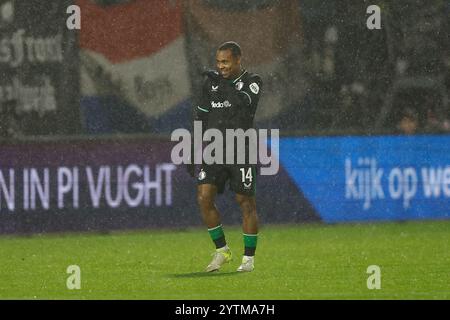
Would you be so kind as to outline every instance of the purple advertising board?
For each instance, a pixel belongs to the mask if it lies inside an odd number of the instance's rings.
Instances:
[[[196,199],[196,179],[191,177],[182,165],[173,164],[170,157],[174,143],[164,139],[146,138],[121,139],[105,138],[62,141],[25,142],[3,144],[0,149],[0,233],[34,233],[64,231],[112,230],[123,229],[201,226],[202,222]],[[257,186],[257,209],[262,223],[281,223],[318,220],[319,218],[284,170],[280,168],[278,174],[273,176],[259,176]],[[217,204],[223,216],[223,223],[238,224],[241,220],[241,213],[232,193],[227,192],[217,197]]]

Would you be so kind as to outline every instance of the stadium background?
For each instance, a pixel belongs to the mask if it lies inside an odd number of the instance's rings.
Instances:
[[[268,1],[158,1],[154,0],[116,1],[6,1],[2,0],[0,30],[2,36],[0,98],[1,110],[0,191],[1,233],[41,232],[63,230],[99,230],[200,225],[195,197],[195,183],[182,167],[170,163],[170,133],[177,128],[189,128],[191,124],[191,101],[201,82],[200,71],[213,67],[215,49],[218,44],[231,39],[241,43],[244,54],[243,66],[260,74],[264,80],[264,94],[256,116],[257,128],[280,128],[280,172],[275,176],[260,176],[257,193],[258,209],[263,223],[326,222],[449,218],[450,191],[449,53],[448,28],[449,4],[445,1],[394,1],[380,1],[382,30],[369,30],[366,25],[368,3],[361,1]],[[230,195],[218,198],[227,223],[238,223],[241,215]],[[67,6],[75,3],[82,9],[81,31],[67,30]]]
[[[0,0],[0,299],[449,299],[450,161],[449,58],[449,1],[437,0],[322,1],[308,0],[185,0]],[[244,275],[235,272],[240,258],[213,274],[202,272],[214,248],[198,214],[194,181],[182,166],[175,166],[170,159],[172,129],[191,127],[191,101],[201,82],[200,71],[213,67],[216,45],[231,38],[243,46],[245,67],[262,75],[265,85],[256,121],[257,128],[280,129],[280,172],[275,176],[258,176],[257,205],[261,223],[255,271]],[[243,251],[241,215],[231,193],[218,198],[227,239],[237,257]],[[73,3],[81,7],[81,30],[67,30],[67,7]],[[374,3],[381,7],[381,30],[368,30],[366,8]],[[370,289],[370,265],[381,267],[381,290]],[[81,269],[81,288],[74,291],[70,265]]]

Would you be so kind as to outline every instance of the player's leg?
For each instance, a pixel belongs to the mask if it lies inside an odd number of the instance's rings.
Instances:
[[[226,247],[226,241],[225,236],[221,222],[221,218],[219,213],[215,204],[215,199],[217,192],[217,186],[210,184],[198,184],[197,197],[198,205],[199,205],[203,220],[208,229],[209,234],[215,245],[217,250]]]
[[[223,188],[222,185],[217,186],[211,182],[222,184],[222,181],[217,181],[217,172],[212,173],[212,170],[206,170],[205,177],[199,184],[197,188],[197,201],[199,205],[203,220],[207,227],[211,238],[215,244],[216,250],[212,261],[205,270],[209,272],[219,270],[223,264],[230,261],[232,257],[231,251],[227,245],[224,232],[221,223],[220,213],[219,213],[215,204],[215,198],[218,192]]]
[[[238,271],[252,271],[254,267],[254,259],[258,236],[258,219],[256,207],[255,193],[256,179],[256,172],[255,167],[251,165],[245,166],[233,166],[232,172],[231,183],[232,188],[236,193],[236,200],[241,210],[243,219],[243,226],[244,254],[241,266],[238,269]]]
[[[255,255],[258,237],[258,218],[256,208],[256,201],[254,196],[243,195],[241,194],[236,194],[236,200],[240,206],[243,218],[243,230],[244,250],[244,254],[241,265],[238,269],[238,271],[252,271],[254,268],[254,257]]]
[[[256,208],[256,201],[254,196],[243,195],[241,194],[236,194],[236,200],[241,210],[243,217],[243,230],[244,234],[249,234],[253,235],[258,233],[258,218]],[[252,249],[248,249],[250,250],[245,252],[255,251]],[[252,252],[253,254],[254,256],[254,252]]]

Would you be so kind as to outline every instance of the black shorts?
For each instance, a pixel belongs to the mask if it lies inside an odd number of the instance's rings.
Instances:
[[[203,184],[212,184],[217,186],[219,195],[224,192],[227,181],[229,182],[229,188],[236,193],[250,196],[254,196],[256,191],[256,165],[250,165],[246,164],[240,165],[215,164],[209,165],[203,164],[197,178],[198,185]]]

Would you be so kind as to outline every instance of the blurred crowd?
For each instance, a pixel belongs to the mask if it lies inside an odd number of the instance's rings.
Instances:
[[[302,0],[300,4],[305,32],[306,42],[304,55],[305,67],[309,85],[307,97],[297,105],[292,106],[297,118],[295,122],[306,124],[303,129],[323,131],[331,129],[341,132],[359,132],[367,134],[385,132],[405,134],[450,132],[450,111],[449,107],[450,71],[449,25],[450,5],[448,1],[433,0],[429,1],[378,1],[381,11],[381,30],[369,30],[366,26],[366,20],[370,14],[362,15],[369,4],[366,0],[356,5],[349,1],[329,1],[320,5],[315,1]]]
[[[290,47],[286,74],[294,64],[300,72],[269,79],[266,83],[292,85],[279,96],[285,96],[285,106],[264,124],[291,132],[318,134],[325,132],[335,132],[339,134],[369,134],[386,133],[409,134],[450,132],[450,111],[449,102],[450,80],[450,50],[449,31],[450,2],[446,0],[382,0],[376,1],[381,10],[381,29],[369,30],[366,23],[370,15],[365,11],[372,1],[308,0],[298,0],[302,43],[300,47]],[[15,101],[4,101],[0,100],[0,135],[5,137],[37,133],[26,131],[35,120],[24,121],[18,114]],[[203,4],[233,12],[258,10],[274,6],[282,0],[203,0]],[[198,52],[206,50],[201,46],[210,35],[200,32],[197,40],[186,30],[187,44],[198,51],[187,50],[190,65],[202,65]],[[126,124],[134,130],[141,129],[147,132],[152,132],[152,126],[140,124],[145,121],[140,114],[124,117],[116,114],[118,120],[127,118]],[[100,5],[107,6],[131,3],[136,0],[91,0]],[[299,78],[302,86],[290,88],[297,85],[293,78]],[[41,131],[45,132],[46,123],[42,121]],[[140,119],[138,125],[129,119]],[[112,84],[111,91],[118,92]],[[180,116],[180,122],[188,120]],[[49,118],[51,122],[57,119]]]

